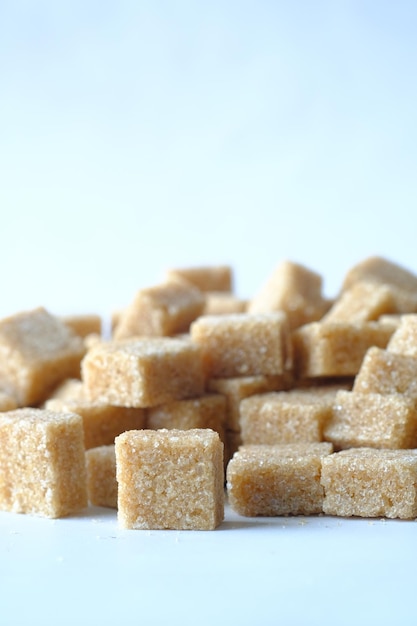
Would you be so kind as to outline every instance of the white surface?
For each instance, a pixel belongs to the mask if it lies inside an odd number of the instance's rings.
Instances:
[[[85,516],[55,520],[0,513],[1,585],[1,615],[4,626],[96,624],[100,626],[118,624],[129,626],[135,624],[160,625],[169,623],[187,625],[237,624],[244,626],[285,624],[289,626],[307,624],[312,626],[366,624],[415,626],[415,587],[416,523],[381,520],[340,519],[331,517],[303,518],[241,518],[226,508],[226,519],[219,529],[207,532],[177,531],[128,531],[117,528],[116,512],[96,507],[89,510]]]
[[[237,294],[248,298],[285,257],[305,264],[323,275],[328,296],[336,293],[348,267],[368,256],[379,253],[417,272],[416,241],[417,84],[415,79],[417,5],[414,1],[378,2],[364,0],[285,2],[256,1],[166,2],[21,1],[0,3],[0,228],[1,316],[44,304],[53,313],[97,312],[107,315],[130,302],[138,288],[161,281],[166,267],[207,263],[231,263],[235,269]],[[118,531],[114,513],[92,510],[86,516],[54,521],[0,513],[0,622],[6,626],[73,624],[318,624],[413,624],[416,539],[416,523],[325,519],[247,520],[228,514],[222,528],[212,533]]]

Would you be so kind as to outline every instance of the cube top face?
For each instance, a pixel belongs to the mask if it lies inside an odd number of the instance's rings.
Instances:
[[[0,414],[0,424],[3,425],[7,424],[12,425],[18,430],[34,427],[34,431],[42,432],[46,432],[51,429],[62,424],[66,424],[80,421],[80,416],[74,413],[62,412],[33,408],[20,408]]]
[[[397,264],[383,257],[375,256],[365,259],[350,269],[344,278],[343,288],[346,289],[354,283],[360,280],[389,284],[408,291],[417,291],[417,277],[408,270]]]
[[[396,313],[396,309],[394,297],[391,290],[387,285],[363,282],[361,281],[354,284],[348,289],[342,293],[330,309],[322,319],[321,322],[359,322],[376,320],[383,314],[389,314]]]
[[[174,430],[161,429],[156,431],[128,431],[115,439],[117,466],[119,521],[122,527],[144,529],[196,529],[205,530],[215,528],[223,518],[224,506],[223,482],[224,478],[223,461],[223,446],[217,433],[208,429]]]
[[[77,354],[81,357],[85,351],[82,339],[74,334],[62,321],[51,315],[43,307],[32,311],[20,313],[0,321],[0,344],[4,345],[3,352],[7,350],[11,353],[18,353],[23,362],[37,361],[46,362],[68,352]]]
[[[183,282],[170,282],[140,290],[131,304],[122,314],[113,335],[116,340],[137,336],[149,337],[168,336],[187,331],[191,322],[202,313],[205,305],[204,295],[196,288],[190,284]]]
[[[352,448],[338,452],[336,458],[339,463],[348,465],[353,470],[366,470],[374,464],[374,468],[387,467],[394,467],[399,459],[402,463],[417,470],[417,449],[379,449],[364,447],[362,448]]]
[[[374,393],[389,394],[398,393],[417,398],[417,358],[398,353],[393,352],[375,347],[370,347],[367,352],[354,382],[353,391],[365,393]]]
[[[207,292],[228,292],[232,291],[233,285],[233,276],[232,267],[225,265],[207,266],[179,268],[173,268],[167,271],[167,280],[185,280],[197,287],[200,291]]]
[[[296,460],[308,456],[317,456],[321,457],[333,453],[333,445],[329,442],[306,443],[305,442],[296,443],[267,445],[244,445],[240,447],[236,457],[247,462],[251,461],[260,466],[265,466],[274,465],[278,460],[281,464],[286,462],[292,463]]]

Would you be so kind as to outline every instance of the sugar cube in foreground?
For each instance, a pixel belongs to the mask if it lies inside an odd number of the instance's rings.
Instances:
[[[230,506],[240,515],[247,516],[311,515],[321,513],[324,493],[320,480],[322,458],[333,451],[332,445],[325,442],[319,443],[298,443],[283,445],[254,445],[242,446],[234,455],[227,467],[227,487]]]
[[[25,513],[54,518],[61,517],[78,511],[87,506],[86,474],[82,419],[78,414],[62,413],[30,408],[24,408],[0,414],[0,509],[18,513]]]
[[[172,430],[162,429],[157,431],[147,430],[132,430],[119,435],[115,440],[117,480],[118,484],[118,518],[121,528],[133,529],[213,530],[222,522],[224,515],[224,488],[223,445],[217,433],[209,429]]]
[[[417,450],[389,450],[364,448],[346,450],[324,457],[322,463],[322,474],[321,481],[325,491],[323,510],[326,514],[341,516],[380,517],[410,519],[417,517]]]

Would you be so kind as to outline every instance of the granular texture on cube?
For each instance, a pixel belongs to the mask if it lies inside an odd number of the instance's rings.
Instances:
[[[110,342],[98,345],[89,350],[82,362],[82,377],[88,398],[93,401],[119,406],[144,408],[164,403],[172,400],[198,396],[204,392],[205,381],[200,347],[190,341],[164,337]]]
[[[50,399],[45,404],[45,408],[53,411],[68,412],[76,413],[82,417],[84,436],[84,445],[86,450],[92,448],[114,444],[115,437],[127,430],[144,428],[146,424],[146,414],[144,409],[138,408],[114,406],[102,403],[92,402],[85,400],[70,400]]]
[[[351,392],[342,390],[336,394],[332,415],[324,430],[324,438],[333,443],[336,449],[344,449],[354,447],[364,447],[394,449],[403,449],[417,447],[417,412],[415,399],[398,393],[388,394]]]
[[[368,393],[393,394],[397,393],[404,394],[417,400],[417,357],[410,356],[375,347],[370,347],[364,358],[360,369],[355,379],[353,387],[353,392]]]
[[[25,408],[0,414],[0,508],[8,511],[57,518],[77,512],[87,505],[86,473],[82,421],[80,416],[72,413],[60,413],[38,409]]]
[[[19,406],[25,406],[39,404],[46,399],[53,388],[66,378],[71,377],[80,378],[80,362],[85,353],[83,340],[77,336],[58,318],[50,314],[43,307],[31,311],[19,313],[0,321],[0,386],[16,399]]]
[[[363,359],[369,347],[375,345],[382,348],[386,347],[394,329],[391,325],[381,324],[377,322],[362,322],[354,323],[340,322],[330,323],[314,322],[306,325],[294,331],[293,338],[295,370],[299,378],[330,377],[341,377],[354,376],[358,373]]]
[[[240,403],[244,398],[265,392],[282,390],[291,387],[292,381],[292,376],[289,372],[284,374],[273,376],[257,375],[259,376],[248,376],[229,378],[213,378],[208,381],[207,386],[209,390],[219,393],[224,395],[227,401],[226,414],[226,429],[238,433],[240,432]]]
[[[121,527],[132,529],[212,530],[220,524],[224,516],[224,486],[223,445],[217,433],[209,429],[173,430],[156,430],[128,431],[117,437],[115,442],[118,491],[118,519]]]
[[[227,488],[229,503],[234,510],[241,515],[250,516],[317,515],[321,513],[324,493],[321,483],[321,460],[333,451],[331,443],[322,443],[299,443],[269,446],[265,445],[242,446],[234,455],[227,466]]]
[[[221,440],[224,441],[225,422],[226,410],[226,399],[223,395],[215,393],[207,393],[199,397],[182,400],[177,400],[147,409],[147,428],[152,429],[178,429],[183,430],[209,428],[219,433]]]
[[[113,508],[117,508],[117,496],[118,492],[116,476],[116,465],[115,444],[96,447],[86,450],[87,490],[89,501],[92,505]]]
[[[342,287],[343,292],[357,282],[364,281],[369,283],[382,284],[390,287],[394,299],[397,312],[402,313],[410,313],[417,312],[417,275],[402,266],[383,257],[375,256],[365,259],[354,266],[348,271],[344,279]]]
[[[193,341],[201,347],[203,356],[206,374],[208,378],[227,378],[241,376],[252,376],[261,375],[272,376],[282,374],[292,366],[292,350],[286,314],[282,312],[265,314],[235,314],[211,316],[202,316],[191,324],[190,332]]]
[[[322,296],[322,278],[319,274],[300,264],[289,261],[283,261],[276,268],[257,293],[248,304],[248,313],[263,313],[275,311],[285,311],[288,317],[289,327],[293,329],[310,322],[320,319],[329,307],[329,302]]]
[[[122,313],[113,334],[115,339],[124,339],[137,336],[148,337],[170,336],[188,331],[191,322],[202,313],[205,305],[205,299],[200,290],[189,284],[182,282],[170,282],[139,290],[133,301]]]
[[[244,445],[253,444],[266,444],[270,445],[303,442],[321,442],[323,438],[323,429],[332,414],[333,397],[320,396],[303,390],[291,390],[289,391],[272,392],[254,395],[243,400],[240,405],[240,424],[242,441]]]
[[[322,471],[321,480],[325,493],[323,508],[324,513],[339,516],[380,517],[410,519],[417,517],[417,450],[388,450],[361,448],[345,450],[322,458]]]
[[[393,333],[387,346],[387,350],[391,352],[402,354],[406,356],[415,357],[417,358],[417,314],[409,314],[407,315],[403,315],[397,329]]]
[[[394,314],[397,310],[394,296],[391,289],[388,285],[362,281],[355,283],[341,294],[326,314],[321,319],[322,322],[357,322],[376,321],[381,315],[388,314]]]

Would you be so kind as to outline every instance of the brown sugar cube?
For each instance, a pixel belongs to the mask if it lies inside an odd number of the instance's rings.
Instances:
[[[389,285],[395,301],[396,308],[399,313],[411,313],[417,311],[417,275],[397,264],[387,259],[377,256],[373,256],[362,261],[351,268],[347,273],[344,279],[342,289],[344,291],[349,288],[355,283],[361,281],[371,282],[380,284]]]
[[[393,333],[387,346],[387,350],[391,352],[403,354],[404,356],[417,357],[417,314],[410,314],[401,316],[401,320],[395,332]]]
[[[224,485],[223,446],[218,434],[209,429],[173,430],[156,430],[128,431],[117,437],[115,442],[118,489],[118,521],[122,528],[137,529],[212,530],[222,522],[224,515]]]
[[[208,266],[181,268],[175,268],[169,269],[166,273],[166,281],[186,281],[196,287],[203,292],[231,292],[233,289],[233,272],[231,267],[227,265],[221,265],[217,266]]]
[[[399,354],[375,347],[370,347],[364,358],[360,369],[355,379],[353,390],[354,392],[367,393],[392,394],[398,393],[407,395],[417,400],[417,357],[412,357]]]
[[[260,290],[249,303],[247,309],[249,313],[262,313],[281,310],[287,313],[290,328],[294,329],[306,323],[320,319],[329,307],[329,303],[322,295],[322,277],[304,266],[290,261],[284,261],[279,264]]]
[[[89,335],[96,335],[101,336],[102,330],[102,320],[100,316],[95,314],[80,314],[82,315],[61,316],[61,320],[77,335],[85,339]]]
[[[225,426],[227,430],[240,433],[240,402],[245,398],[260,393],[288,389],[292,383],[292,377],[290,373],[273,376],[266,376],[262,375],[254,376],[227,378],[213,378],[208,381],[207,386],[210,391],[216,392],[224,395],[227,401]]]
[[[17,408],[17,403],[15,399],[7,393],[4,392],[0,390],[0,412],[8,411],[13,410]]]
[[[92,505],[97,506],[113,508],[117,508],[117,498],[118,492],[116,476],[116,466],[115,445],[104,445],[86,450],[87,492],[89,501]]]
[[[362,322],[377,320],[382,314],[392,314],[396,312],[395,300],[392,291],[389,286],[381,284],[369,283],[361,281],[353,284],[348,290],[344,291],[321,320],[323,322]]]
[[[72,400],[50,399],[46,403],[44,408],[55,411],[76,413],[82,417],[84,434],[84,445],[86,450],[92,448],[107,445],[114,444],[115,437],[127,430],[144,428],[146,424],[146,415],[144,409],[114,406],[99,403],[95,403],[84,400]]]
[[[227,469],[227,489],[230,506],[240,515],[249,516],[315,515],[322,512],[324,491],[320,481],[322,459],[333,452],[332,445],[327,443],[296,443],[286,445],[266,446],[258,445],[242,446],[229,462]]]
[[[320,396],[303,390],[289,390],[291,391],[272,392],[255,395],[243,400],[240,405],[240,421],[242,441],[244,445],[253,444],[266,444],[270,445],[303,442],[323,442],[323,428],[332,414],[333,396],[328,398],[324,395]]]
[[[385,348],[393,332],[393,326],[376,322],[348,323],[344,322],[332,323],[313,322],[298,329],[293,333],[293,341],[295,365],[295,371],[300,378],[355,376],[359,370],[363,359],[369,347],[374,346]]]
[[[145,408],[173,400],[202,395],[205,383],[200,348],[191,342],[172,338],[150,338],[121,342],[112,342],[98,345],[90,350],[82,361],[82,376],[87,394],[90,400],[118,406]]]
[[[224,459],[226,469],[230,460],[233,456],[238,450],[242,444],[242,440],[240,432],[231,431],[226,429],[225,433],[224,448]]]
[[[84,386],[82,380],[71,378],[66,379],[55,388],[53,390],[50,394],[46,402],[51,399],[70,400],[80,400],[87,399]]]
[[[219,433],[221,439],[224,440],[226,405],[226,399],[222,394],[208,393],[200,397],[191,399],[179,400],[174,401],[148,409],[147,414],[147,428],[152,429],[179,429],[184,430],[200,428],[209,428]]]
[[[265,314],[235,314],[211,316],[202,316],[192,323],[190,330],[192,339],[197,345],[201,346],[207,377],[212,378],[224,378],[242,376],[267,375],[278,375],[282,374],[291,367],[292,360],[290,339],[286,315],[280,312]]]
[[[24,408],[0,414],[0,509],[18,513],[25,513],[55,518],[74,513],[87,506],[86,473],[82,421],[79,415],[68,413],[59,413],[38,409]]]
[[[207,292],[205,295],[205,305],[202,314],[205,315],[214,315],[236,313],[242,313],[246,311],[247,305],[247,301],[236,297],[234,294],[225,292]]]
[[[417,517],[417,450],[384,450],[364,448],[357,448],[336,453],[322,458],[322,471],[321,480],[325,493],[323,508],[325,514],[340,516],[379,517],[410,519]]]
[[[38,404],[47,398],[52,388],[66,378],[71,377],[80,378],[80,362],[85,352],[83,341],[72,332],[65,324],[42,308],[24,312],[0,320],[0,386],[11,395],[16,398],[18,405],[23,406]]]
[[[394,449],[417,448],[417,412],[415,399],[399,394],[360,393],[341,390],[336,394],[332,416],[324,430],[324,438],[333,443],[336,449],[343,449],[353,447],[364,447]]]
[[[136,295],[132,303],[122,313],[114,332],[114,339],[123,339],[138,336],[150,337],[169,336],[188,331],[191,322],[202,313],[205,305],[205,299],[202,293],[192,285],[180,282],[172,282],[140,290]]]

